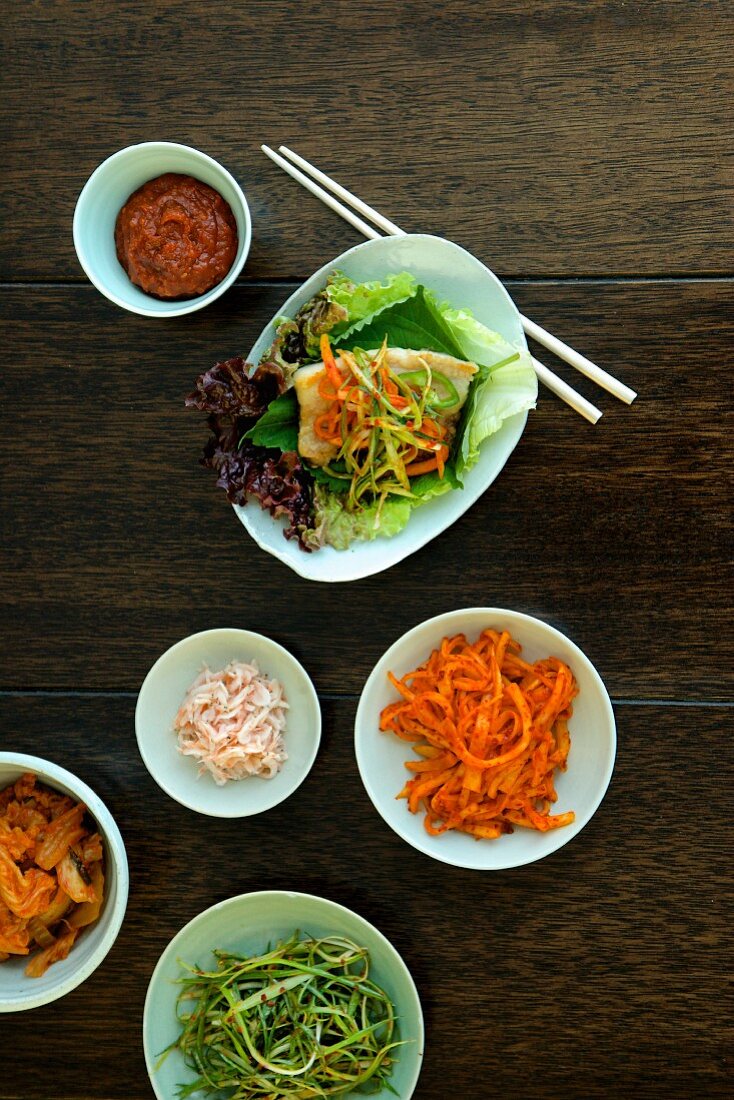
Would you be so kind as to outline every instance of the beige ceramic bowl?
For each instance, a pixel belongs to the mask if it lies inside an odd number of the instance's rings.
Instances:
[[[461,609],[425,621],[398,639],[376,664],[363,689],[355,722],[355,748],[360,773],[370,799],[387,824],[413,847],[439,861],[461,867],[480,870],[497,870],[520,866],[548,856],[574,838],[589,821],[604,797],[613,769],[616,746],[615,720],[608,693],[596,669],[577,645],[550,624],[521,612],[492,607]],[[379,729],[380,712],[400,697],[387,678],[388,670],[399,678],[425,662],[444,637],[463,633],[473,642],[485,628],[506,629],[522,646],[524,659],[531,663],[552,655],[568,663],[580,687],[569,725],[571,740],[567,771],[555,774],[558,799],[553,809],[554,815],[573,810],[576,816],[572,824],[543,833],[517,826],[513,833],[489,840],[478,840],[467,834],[452,830],[436,837],[426,833],[422,814],[411,814],[405,800],[395,798],[410,774],[403,763],[415,757],[409,744]]]
[[[135,717],[137,740],[143,761],[156,782],[174,799],[197,812],[218,817],[243,817],[259,813],[274,807],[294,792],[306,777],[316,757],[321,735],[321,716],[317,693],[304,668],[286,649],[265,636],[247,630],[222,628],[205,631],[185,638],[166,651],[151,668],[140,690]],[[179,754],[173,720],[189,688],[205,664],[212,670],[222,669],[232,660],[257,662],[260,673],[281,681],[289,707],[284,739],[288,758],[272,780],[255,776],[218,786],[209,773],[199,775],[195,759]]]
[[[180,930],[163,952],[150,980],[143,1014],[143,1038],[146,1063],[157,1100],[175,1100],[180,1086],[192,1080],[193,1075],[178,1050],[174,1050],[162,1061],[159,1056],[180,1034],[176,1017],[177,981],[182,975],[181,961],[194,962],[201,967],[215,967],[214,949],[250,954],[261,953],[276,942],[288,939],[297,929],[303,937],[342,936],[368,949],[370,958],[370,977],[384,989],[396,1008],[403,1045],[396,1052],[390,1092],[386,1088],[371,1094],[373,1100],[411,1100],[421,1069],[424,1041],[424,1024],[418,992],[405,962],[383,934],[359,914],[327,898],[290,891],[263,891],[228,898],[201,913]],[[352,1100],[363,1094],[349,1093]]]

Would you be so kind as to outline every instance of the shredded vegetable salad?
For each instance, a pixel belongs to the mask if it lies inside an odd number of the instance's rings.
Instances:
[[[174,720],[174,729],[177,734],[179,751],[199,761],[200,772],[208,771],[218,785],[256,775],[273,779],[287,758],[283,737],[286,726],[286,711],[289,707],[280,681],[261,675],[256,664],[232,661],[224,669],[214,672],[205,667],[191,686]]]
[[[439,421],[439,416],[458,407],[460,400],[457,389],[447,376],[426,366],[411,372],[397,373],[387,365],[387,340],[373,358],[358,349],[340,352],[341,371],[332,352],[328,335],[321,336],[321,350],[326,374],[319,384],[319,395],[330,404],[328,410],[317,418],[314,429],[318,437],[340,448],[335,462],[325,467],[331,476],[349,482],[348,507],[355,509],[366,496],[384,499],[389,495],[413,497],[409,478],[436,470],[443,477],[449,450],[448,427]]]
[[[278,316],[269,335],[274,338],[255,365],[236,356],[201,374],[186,404],[206,413],[212,434],[205,448],[203,463],[217,472],[217,482],[237,507],[255,500],[276,519],[286,518],[283,535],[309,553],[326,546],[345,551],[355,542],[399,535],[416,508],[464,486],[466,474],[479,463],[481,447],[507,423],[536,405],[537,379],[527,348],[488,328],[459,303],[445,302],[408,272],[385,272],[381,278],[358,284],[337,269],[329,274],[324,286],[291,316]]]
[[[217,969],[209,972],[183,963],[186,972],[176,1006],[181,1034],[161,1055],[161,1062],[172,1049],[178,1049],[197,1078],[179,1088],[179,1100],[199,1092],[207,1096],[222,1094],[233,1100],[302,1100],[392,1089],[389,1082],[395,1050],[400,1045],[394,1008],[386,992],[370,978],[369,951],[344,938],[300,939],[299,932],[258,957],[215,951]]]
[[[382,710],[380,728],[413,743],[414,751],[423,759],[406,761],[406,768],[414,774],[398,795],[407,799],[411,813],[423,812],[426,831],[433,836],[454,829],[488,840],[513,831],[513,824],[544,831],[568,825],[576,819],[573,811],[554,815],[549,812],[557,797],[554,784],[555,770],[565,770],[570,747],[568,724],[578,687],[570,667],[554,656],[529,664],[521,658],[521,646],[506,632],[486,629],[472,645],[463,634],[443,639],[424,664],[398,679],[390,672],[388,677],[402,698]]]

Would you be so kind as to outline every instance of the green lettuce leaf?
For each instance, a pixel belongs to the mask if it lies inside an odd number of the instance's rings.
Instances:
[[[443,479],[436,470],[420,475],[411,479],[410,484],[412,492],[419,500],[413,502],[414,506],[423,503],[452,489],[461,488],[461,483],[456,475],[453,465],[449,462],[445,467]]]
[[[325,486],[317,484],[314,493],[315,527],[305,533],[305,541],[310,548],[315,549],[328,544],[339,550],[347,549],[355,540],[371,540],[377,537],[391,537],[404,528],[409,519],[412,508],[410,500],[400,497],[391,497],[384,502],[378,518],[378,506],[376,502],[355,514],[346,511],[341,497],[329,491]]]
[[[472,387],[465,407],[455,455],[456,471],[459,478],[477,462],[482,442],[497,431],[505,420],[535,406],[537,395],[537,379],[527,352],[516,350],[508,360],[492,368],[482,367]]]
[[[472,385],[464,408],[455,443],[454,453],[457,476],[461,479],[463,473],[476,463],[482,441],[498,431],[505,419],[534,407],[537,399],[537,378],[528,352],[513,345],[475,319],[468,310],[456,310],[443,303],[440,308],[443,317],[461,348],[462,356],[477,363],[480,369]]]
[[[466,358],[459,343],[436,302],[423,286],[418,286],[414,295],[408,299],[384,309],[376,315],[350,325],[335,341],[336,348],[350,350],[357,346],[365,350],[372,350],[380,347],[386,336],[390,347],[417,350],[430,350],[447,354],[460,358]]]
[[[335,477],[322,467],[307,464],[307,468],[315,481],[323,485],[334,493],[341,494],[347,493],[350,485],[350,480]],[[337,469],[341,468],[346,469],[345,464],[335,462],[330,464]]]
[[[467,309],[454,309],[447,303],[439,303],[437,307],[461,350],[461,357],[479,364],[490,367],[495,363],[505,359],[517,349],[498,333],[488,328],[480,322]]]
[[[328,301],[340,307],[346,312],[348,319],[335,325],[333,331],[335,336],[356,322],[361,321],[394,304],[408,299],[416,293],[417,283],[407,271],[387,276],[384,282],[374,281],[356,284],[341,272],[334,272],[328,282],[324,292]]]
[[[297,367],[320,359],[320,338],[323,333],[330,333],[333,338],[353,324],[375,314],[386,307],[409,297],[415,293],[418,285],[409,273],[403,272],[388,276],[383,282],[377,281],[355,284],[342,273],[335,270],[328,280],[326,286],[300,308],[293,319],[281,315],[276,320],[275,339],[260,361],[272,362],[281,367],[287,378],[291,377]]]
[[[378,513],[378,503],[374,502],[357,513],[350,513],[344,506],[343,490],[335,493],[329,486],[330,480],[323,470],[311,469],[317,482],[314,494],[315,524],[305,535],[306,543],[312,550],[324,545],[330,545],[340,550],[346,549],[356,540],[370,541],[377,537],[391,537],[400,532],[406,525],[414,508],[459,486],[451,467],[447,465],[444,479],[440,479],[436,471],[412,479],[411,487],[417,499],[395,496],[387,497]]]
[[[284,452],[297,450],[299,427],[299,409],[295,389],[290,389],[271,402],[264,413],[250,429],[245,433],[243,438],[251,440],[257,446],[278,449]]]

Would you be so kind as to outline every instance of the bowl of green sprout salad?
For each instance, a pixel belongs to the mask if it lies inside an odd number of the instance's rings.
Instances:
[[[149,983],[143,1018],[144,1052],[152,1086],[158,1100],[268,1100],[275,1095],[286,1100],[370,1096],[383,1100],[396,1096],[408,1100],[414,1093],[422,1062],[424,1037],[422,1013],[417,991],[407,967],[391,943],[364,918],[337,903],[312,895],[279,890],[238,895],[210,907],[182,928],[162,954]]]

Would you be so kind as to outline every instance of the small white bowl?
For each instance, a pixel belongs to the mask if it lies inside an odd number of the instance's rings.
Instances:
[[[79,195],[73,219],[73,239],[79,262],[90,280],[101,293],[117,305],[140,315],[151,317],[177,317],[203,308],[221,296],[233,283],[243,268],[251,244],[251,220],[248,205],[243,192],[231,174],[213,158],[194,148],[172,142],[146,142],[121,149],[102,162],[92,174]],[[168,172],[190,175],[215,189],[230,206],[237,222],[238,248],[234,262],[225,278],[205,294],[186,300],[160,300],[148,294],[132,283],[117,258],[114,233],[118,213],[132,193],[144,183]]]
[[[103,802],[85,783],[68,771],[49,761],[32,755],[2,752],[0,756],[0,790],[4,789],[26,772],[33,772],[41,783],[85,804],[102,837],[105,862],[105,896],[99,919],[81,932],[67,958],[51,965],[41,978],[28,978],[23,972],[31,956],[12,956],[0,965],[0,1012],[17,1012],[41,1006],[64,996],[87,979],[105,958],[116,939],[126,910],[129,884],[128,865],[124,844],[117,825]]]
[[[471,869],[496,870],[520,866],[543,858],[569,842],[591,818],[601,802],[611,778],[616,751],[616,727],[611,702],[598,672],[580,649],[558,630],[533,616],[498,608],[469,608],[446,613],[418,625],[392,645],[374,667],[361,694],[355,722],[355,750],[362,781],[376,809],[395,832],[419,851],[448,864]],[[464,632],[471,642],[486,628],[505,629],[522,645],[524,659],[531,662],[553,655],[568,663],[579,685],[569,726],[571,741],[567,771],[556,773],[557,802],[553,805],[553,814],[574,810],[574,823],[545,833],[517,826],[514,832],[492,840],[478,840],[468,834],[452,831],[431,837],[424,828],[422,812],[412,815],[405,800],[396,798],[410,774],[403,764],[414,757],[410,744],[378,729],[381,710],[400,697],[386,677],[389,670],[398,678],[422,664],[445,637]]]
[[[163,790],[181,804],[206,815],[227,818],[245,817],[271,809],[292,794],[307,776],[316,757],[321,735],[321,713],[316,691],[305,669],[287,650],[267,637],[241,629],[221,628],[194,634],[176,643],[157,660],[145,678],[137,701],[135,723],[139,750],[149,772]],[[214,672],[233,660],[257,662],[260,673],[281,681],[289,705],[284,740],[288,758],[272,780],[255,776],[218,786],[209,772],[199,775],[197,761],[179,753],[173,721],[189,688],[205,664]]]
[[[179,1051],[173,1050],[156,1069],[160,1053],[176,1039],[180,1031],[176,1017],[177,981],[182,975],[181,960],[206,968],[217,966],[212,950],[219,949],[246,954],[259,953],[298,930],[303,937],[343,936],[368,949],[370,956],[370,975],[386,992],[395,1006],[400,1023],[400,1038],[409,1042],[396,1050],[394,1068],[390,1081],[401,1100],[411,1100],[420,1072],[423,1054],[424,1030],[421,1006],[416,988],[406,964],[393,946],[380,931],[359,915],[338,903],[313,895],[282,891],[265,891],[240,895],[221,902],[202,912],[180,930],[163,952],[150,980],[143,1014],[143,1040],[146,1062],[153,1089],[158,1100],[174,1100],[179,1085],[194,1078]],[[394,1100],[395,1094],[384,1089],[373,1095],[374,1100]]]

